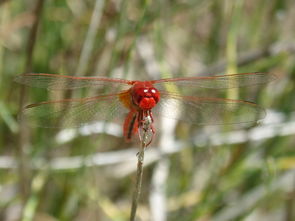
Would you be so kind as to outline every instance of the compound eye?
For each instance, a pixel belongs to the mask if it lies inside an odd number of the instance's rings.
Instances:
[[[151,90],[152,93],[156,93],[156,90],[154,89]]]

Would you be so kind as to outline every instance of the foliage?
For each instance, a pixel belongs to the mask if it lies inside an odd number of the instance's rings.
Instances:
[[[269,123],[237,130],[229,126],[201,127],[178,122],[172,136],[165,134],[165,129],[169,130],[169,125],[157,125],[157,139],[146,152],[142,197],[138,215],[142,220],[162,220],[157,217],[159,213],[171,220],[294,220],[295,113],[295,41],[295,2],[291,0],[225,0],[219,1],[215,0],[113,1],[44,0],[12,1],[0,1],[0,220],[120,220],[128,220],[136,166],[136,143],[124,143],[116,123],[111,129],[104,128],[90,131],[61,131],[57,129],[34,128],[27,122],[17,122],[21,100],[30,103],[52,99],[58,95],[41,89],[23,88],[13,81],[14,77],[25,72],[61,73],[80,76],[101,76],[131,79],[148,79],[185,76],[214,75],[219,73],[252,72],[272,72],[278,77],[277,81],[255,91],[247,91],[236,91],[235,94],[250,96],[267,109]],[[32,35],[35,22],[38,26],[36,40]],[[163,151],[163,156],[159,157],[158,150]]]

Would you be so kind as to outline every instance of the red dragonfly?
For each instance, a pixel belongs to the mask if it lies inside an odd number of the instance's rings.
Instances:
[[[195,77],[173,78],[145,81],[135,81],[111,78],[91,77],[78,77],[54,74],[38,73],[22,74],[16,77],[16,81],[26,85],[54,90],[94,89],[95,96],[80,98],[71,98],[37,103],[26,106],[24,110],[24,115],[32,120],[37,120],[36,125],[44,127],[74,127],[81,126],[94,121],[103,120],[121,119],[125,116],[125,121],[123,127],[123,132],[124,136],[128,141],[142,129],[144,123],[148,119],[149,123],[148,129],[151,134],[148,145],[152,140],[155,133],[153,113],[167,117],[186,121],[191,123],[207,125],[218,124],[230,124],[255,122],[263,117],[264,111],[256,104],[248,101],[219,98],[217,97],[226,95],[227,89],[264,84],[275,79],[274,75],[266,73],[247,73],[227,75],[219,75],[211,77]],[[233,117],[229,118],[224,118],[229,115]]]

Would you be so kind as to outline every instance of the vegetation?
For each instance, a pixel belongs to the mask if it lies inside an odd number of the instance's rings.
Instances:
[[[252,100],[266,108],[267,117],[256,125],[245,127],[223,125],[207,127],[166,120],[156,115],[156,138],[145,153],[142,193],[137,214],[138,220],[182,220],[186,221],[201,220],[227,221],[232,220],[295,220],[294,196],[295,140],[295,2],[291,0],[180,0],[148,1],[124,0],[118,1],[38,0],[16,1],[0,1],[0,220],[128,220],[135,183],[138,142],[126,143],[122,137],[121,121],[80,129],[65,130],[58,128],[53,129],[33,127],[30,121],[17,119],[21,106],[42,101],[51,100],[64,95],[57,92],[25,87],[14,82],[14,78],[21,73],[59,73],[78,76],[98,76],[131,79],[157,79],[169,77],[198,76],[210,76],[223,73],[266,72],[274,73],[278,79],[270,84],[253,89],[239,89],[226,95]]]

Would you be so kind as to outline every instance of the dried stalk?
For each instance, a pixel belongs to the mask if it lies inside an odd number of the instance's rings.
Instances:
[[[145,121],[142,128],[143,133],[141,137],[141,146],[140,150],[137,155],[138,159],[137,168],[136,183],[135,190],[133,194],[131,211],[130,216],[130,221],[134,221],[135,219],[137,208],[140,196],[142,184],[143,168],[144,157],[144,153],[145,149],[150,142],[149,141],[149,135],[150,125],[151,123],[149,119],[145,119]]]

